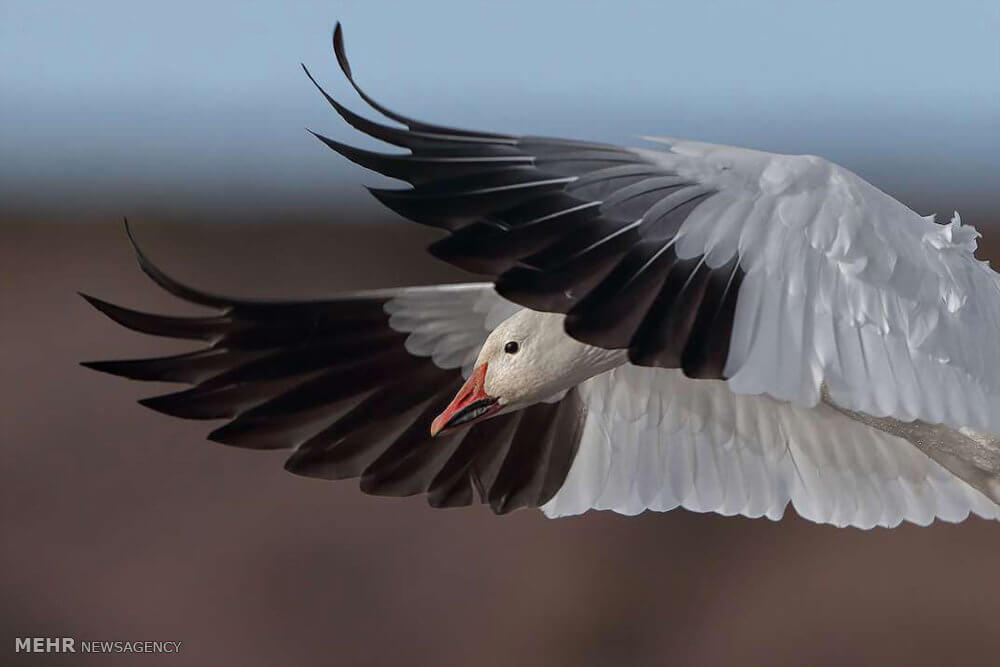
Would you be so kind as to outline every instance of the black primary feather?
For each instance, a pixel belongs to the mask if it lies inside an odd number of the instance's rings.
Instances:
[[[178,382],[190,385],[187,389],[140,400],[143,405],[166,414],[187,419],[223,419],[228,421],[211,432],[209,440],[249,449],[294,449],[284,467],[295,474],[328,479],[360,478],[363,492],[381,495],[427,494],[432,507],[450,507],[486,502],[499,514],[521,506],[541,506],[555,494],[570,469],[579,439],[579,425],[568,421],[554,432],[544,416],[556,409],[546,404],[431,437],[430,423],[456,393],[463,381],[459,370],[440,369],[428,358],[413,356],[404,347],[407,334],[390,328],[385,306],[393,291],[314,301],[271,301],[238,299],[207,293],[184,284],[164,273],[141,251],[129,229],[128,235],[140,267],[162,288],[190,303],[211,308],[217,312],[202,317],[179,317],[142,313],[84,295],[95,308],[126,328],[153,335],[201,341],[205,348],[162,358],[85,362],[87,368],[136,380]],[[578,396],[572,391],[560,404],[581,419]],[[546,455],[527,460],[522,450],[544,445]],[[511,470],[501,476],[496,470],[504,464]]]
[[[680,227],[693,211],[715,193],[629,149],[599,143],[475,131],[420,122],[385,108],[359,87],[346,54],[342,28],[338,22],[333,37],[335,56],[342,72],[364,102],[381,115],[405,127],[390,127],[360,116],[332,98],[306,70],[310,79],[348,125],[366,135],[410,150],[404,155],[365,150],[316,134],[323,143],[356,164],[410,184],[409,189],[371,189],[375,198],[403,217],[448,231],[449,235],[428,248],[434,256],[467,270],[493,276],[499,293],[518,304],[537,310],[568,313],[566,333],[586,343],[611,349],[628,349],[633,364],[683,369],[689,376],[721,378],[732,329],[733,307],[743,274],[738,264],[710,269],[698,260],[678,260],[672,246]]]

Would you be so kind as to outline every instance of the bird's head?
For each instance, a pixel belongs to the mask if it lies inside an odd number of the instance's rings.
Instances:
[[[522,310],[500,324],[487,338],[480,351],[471,374],[448,406],[431,424],[432,435],[457,426],[482,421],[499,414],[520,409],[550,396],[566,387],[554,388],[565,370],[558,367],[558,346],[566,337],[562,330],[562,315]]]
[[[526,309],[518,312],[500,324],[486,339],[475,362],[474,370],[448,406],[431,424],[432,435],[457,426],[478,422],[500,414],[519,410],[557,395],[593,375],[621,363],[623,353],[600,350],[576,341],[565,334],[563,324],[565,315],[539,312]]]

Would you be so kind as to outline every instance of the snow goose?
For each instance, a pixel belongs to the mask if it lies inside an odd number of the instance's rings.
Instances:
[[[186,301],[217,310],[208,317],[169,317],[130,310],[87,296],[92,304],[125,327],[150,334],[205,341],[204,349],[167,358],[87,363],[91,368],[131,378],[186,383],[192,388],[140,401],[150,408],[183,418],[228,420],[209,439],[248,448],[293,448],[285,467],[294,473],[332,479],[359,477],[363,492],[388,495],[427,494],[433,507],[485,503],[497,513],[538,506],[549,516],[575,515],[593,508],[629,513],[677,508],[777,519],[789,503],[808,520],[864,528],[998,515],[1000,447],[991,433],[1000,433],[1000,280],[987,264],[974,258],[978,233],[956,218],[945,226],[921,216],[845,169],[812,155],[784,155],[691,141],[663,140],[657,150],[456,129],[415,121],[377,104],[354,81],[338,24],[333,47],[342,71],[364,101],[395,124],[378,123],[355,113],[316,86],[350,127],[408,152],[373,152],[315,135],[330,148],[363,167],[411,184],[406,189],[372,189],[374,196],[402,216],[449,233],[428,249],[435,257],[492,278],[492,282],[393,289],[309,302],[244,301],[196,290],[167,276],[136,247],[140,267],[159,285]]]

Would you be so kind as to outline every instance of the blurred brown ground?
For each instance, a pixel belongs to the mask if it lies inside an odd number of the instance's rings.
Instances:
[[[629,518],[601,512],[552,522],[533,510],[498,519],[482,509],[434,511],[421,500],[364,497],[353,482],[330,483],[296,477],[281,470],[282,452],[246,452],[203,440],[212,423],[179,421],[145,410],[134,401],[169,387],[128,382],[79,367],[80,360],[154,355],[190,347],[124,331],[87,306],[76,289],[142,309],[188,312],[150,283],[136,268],[120,225],[9,219],[0,224],[0,402],[2,547],[0,551],[0,664],[133,665],[372,665],[485,666],[730,665],[894,665],[991,664],[1000,653],[1000,525],[982,520],[866,532],[808,524],[789,510],[779,523],[676,511]],[[215,291],[279,297],[323,296],[339,290],[465,278],[419,252],[435,235],[411,225],[225,224],[156,223],[136,220],[136,234],[154,260],[177,277]],[[14,636],[69,636],[87,640],[181,640],[180,655],[14,655]]]

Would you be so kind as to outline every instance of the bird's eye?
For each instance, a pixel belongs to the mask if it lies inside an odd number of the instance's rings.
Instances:
[[[519,344],[515,341],[510,341],[506,343],[504,350],[508,354],[516,354],[519,349]]]

